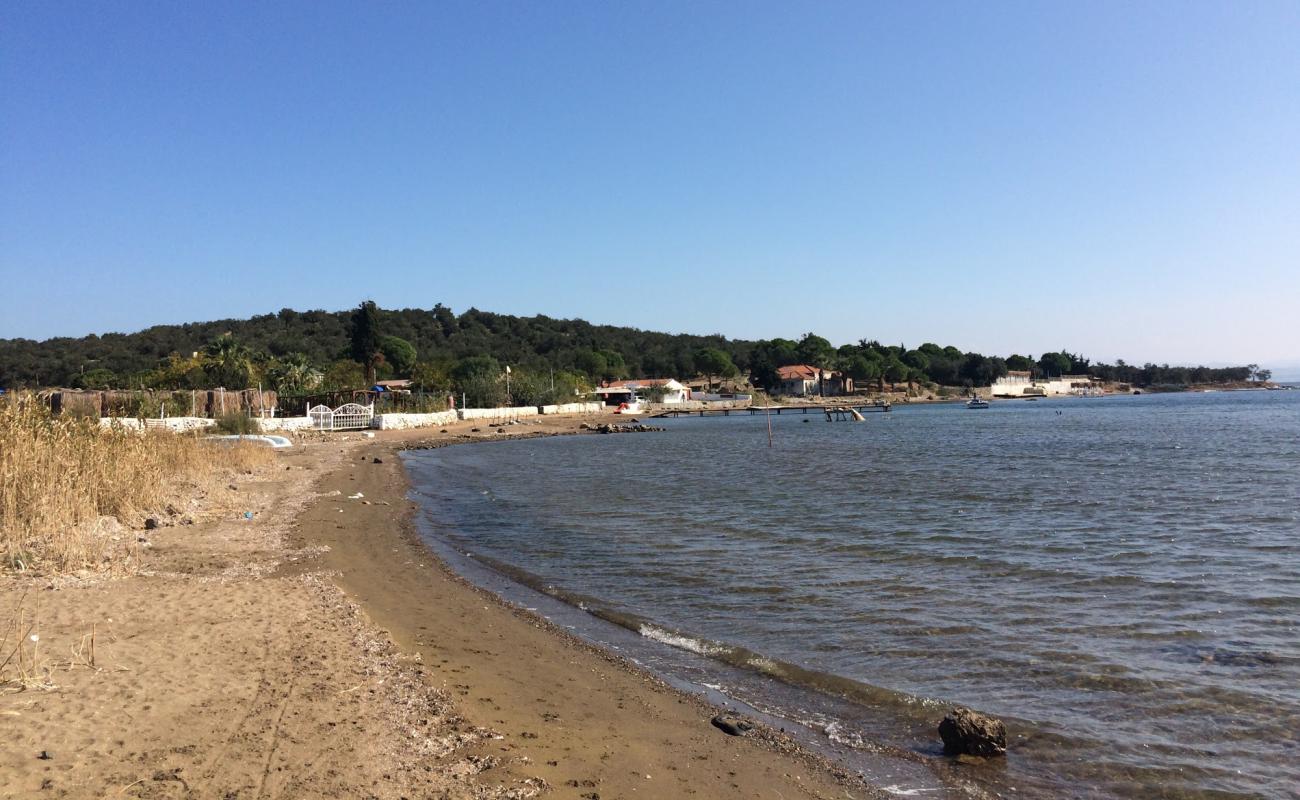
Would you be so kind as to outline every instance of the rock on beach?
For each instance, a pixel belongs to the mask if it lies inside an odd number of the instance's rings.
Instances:
[[[723,714],[715,715],[711,720],[711,724],[727,734],[733,736],[742,736],[753,730],[753,723],[740,717]]]
[[[938,731],[943,741],[945,755],[970,755],[982,757],[999,756],[1004,755],[1006,750],[1006,731],[1004,723],[995,718],[984,715],[965,707],[955,707],[939,724]]]

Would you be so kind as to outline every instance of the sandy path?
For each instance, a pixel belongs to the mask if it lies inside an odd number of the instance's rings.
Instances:
[[[195,523],[133,533],[148,539],[144,573],[133,577],[44,580],[0,575],[0,622],[19,606],[37,622],[49,688],[0,692],[0,797],[285,797],[471,798],[552,796],[590,800],[633,797],[850,798],[876,796],[865,787],[839,781],[813,759],[754,740],[728,737],[709,725],[709,708],[495,600],[445,572],[410,531],[405,477],[394,449],[416,438],[467,439],[573,431],[576,419],[498,429],[461,423],[447,433],[409,431],[302,441],[259,474],[241,475],[203,501]],[[73,651],[93,629],[97,640],[94,665]]]
[[[145,574],[127,578],[65,579],[0,578],[0,620],[21,603],[27,617],[36,619],[49,688],[0,692],[0,797],[323,797],[486,796],[470,777],[480,769],[460,745],[479,737],[456,716],[451,696],[429,688],[410,659],[396,651],[326,577],[282,567],[305,554],[285,549],[284,536],[311,495],[314,480],[340,463],[355,443],[297,447],[260,474],[240,476],[203,502],[211,521],[130,534],[148,538]],[[93,629],[96,640],[94,667],[72,652]],[[519,784],[521,797],[535,793]]]

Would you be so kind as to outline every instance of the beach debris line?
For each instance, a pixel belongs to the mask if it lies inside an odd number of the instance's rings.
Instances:
[[[952,756],[968,755],[982,757],[1001,756],[1006,754],[1006,729],[1002,721],[964,707],[954,707],[939,724],[938,731],[943,741],[945,754]]]

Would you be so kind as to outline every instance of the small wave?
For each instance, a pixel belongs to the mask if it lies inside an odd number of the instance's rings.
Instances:
[[[845,731],[843,724],[839,720],[824,726],[823,731],[827,738],[833,742],[855,749],[861,749],[865,746],[862,736],[858,733],[854,731]]]
[[[674,647],[701,655],[710,656],[720,654],[725,648],[705,640],[675,633],[671,631],[651,625],[644,624],[639,627],[638,632],[643,637]]]

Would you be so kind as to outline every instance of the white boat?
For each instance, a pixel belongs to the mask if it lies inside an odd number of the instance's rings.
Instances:
[[[974,395],[966,404],[967,409],[985,409],[989,408],[989,401],[981,398],[977,395]]]
[[[638,414],[643,413],[643,408],[639,398],[635,398],[630,402],[621,403],[615,413],[620,414]]]

